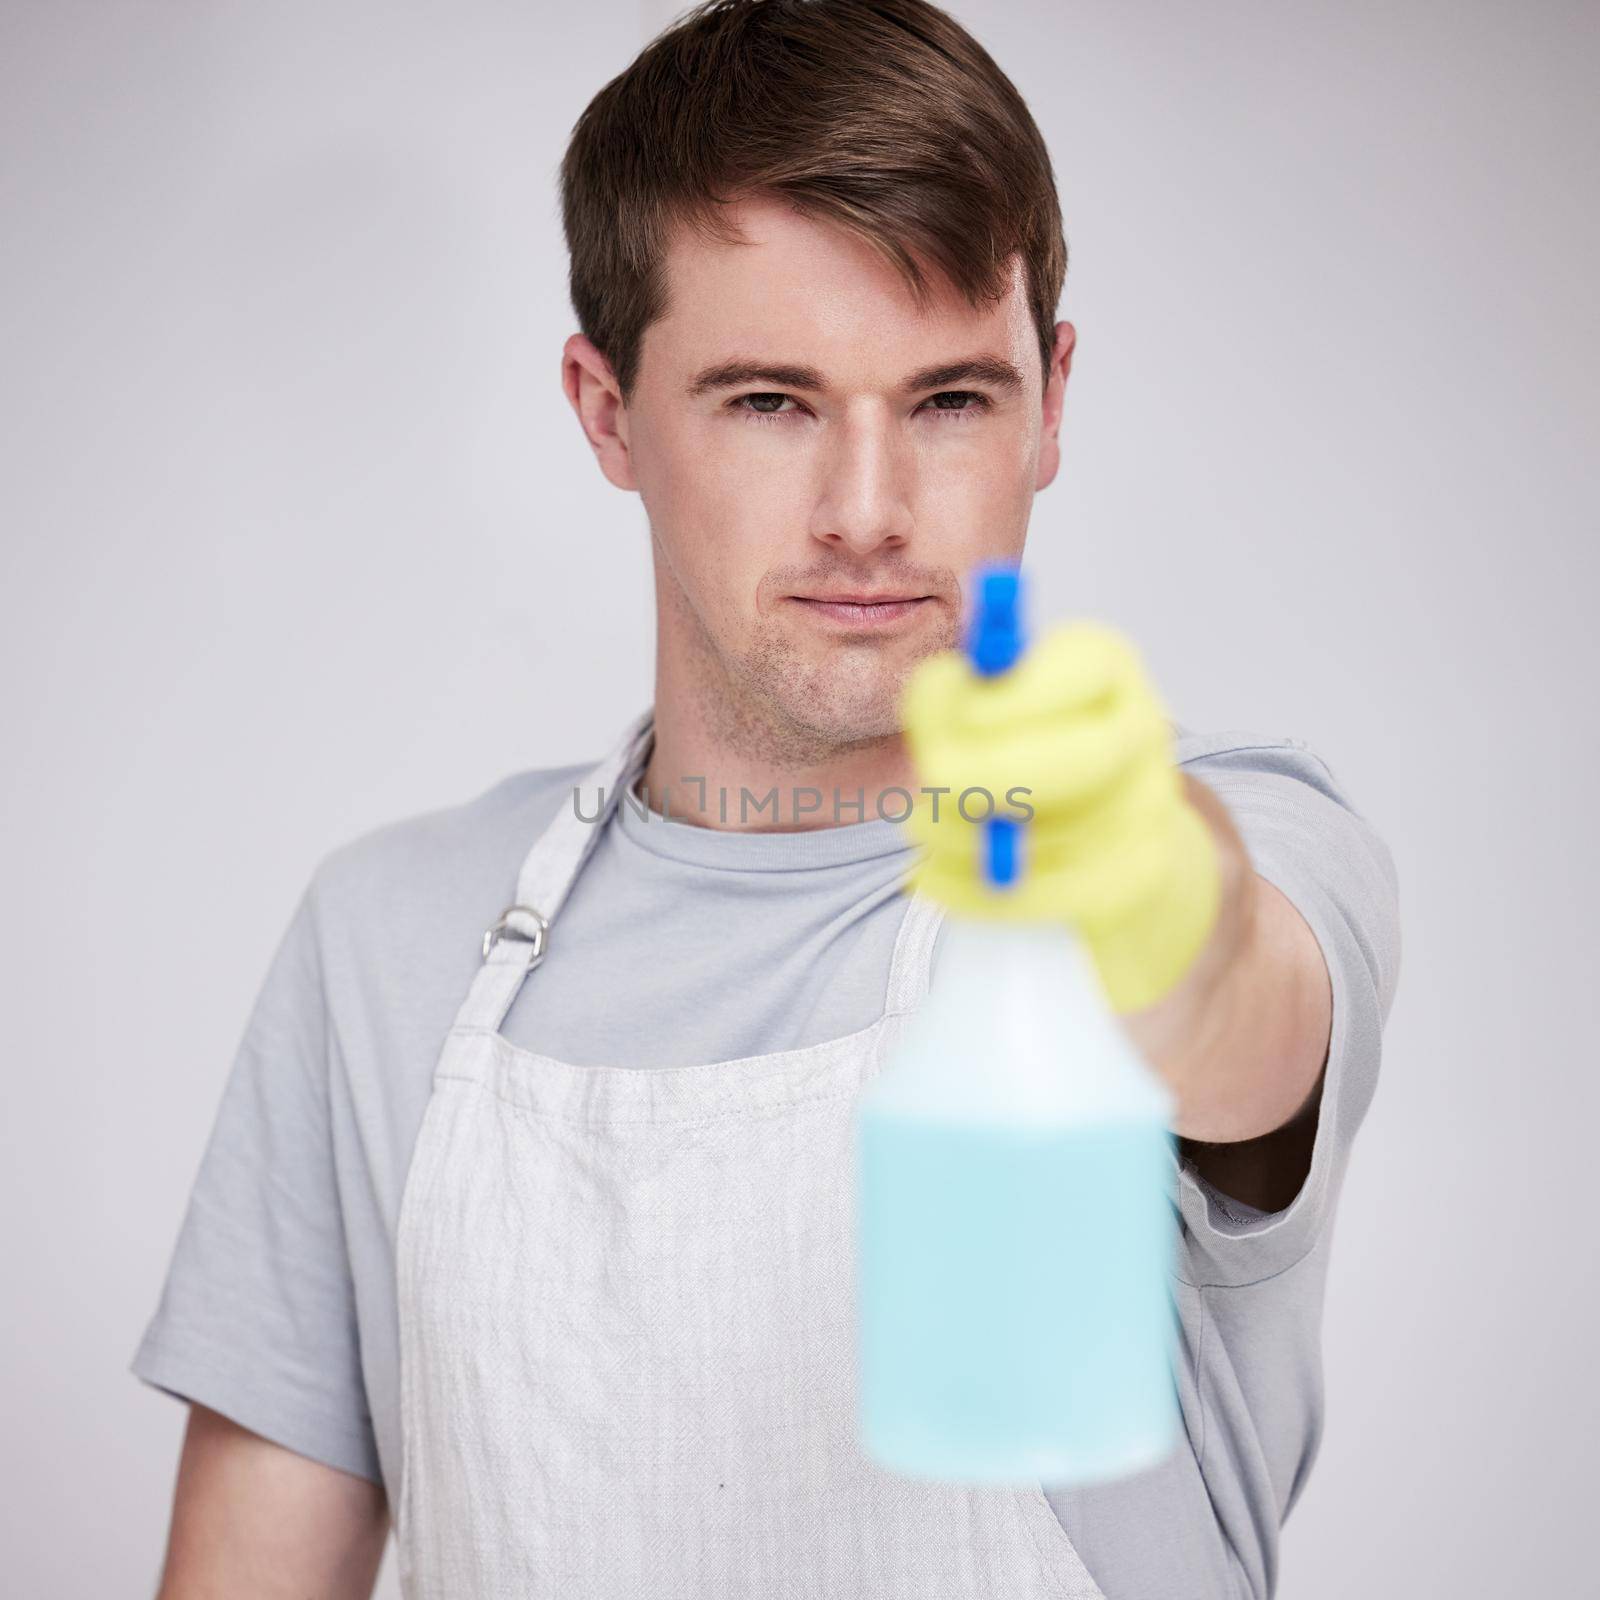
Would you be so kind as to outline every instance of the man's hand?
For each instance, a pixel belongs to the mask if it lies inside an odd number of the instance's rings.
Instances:
[[[940,791],[937,820],[931,797],[921,797],[907,826],[926,852],[912,873],[911,886],[968,915],[1068,922],[1078,929],[1094,958],[1111,1004],[1124,1014],[1150,1006],[1174,989],[1195,965],[1218,919],[1222,886],[1218,842],[1174,766],[1169,721],[1133,650],[1119,634],[1095,623],[1055,627],[1006,674],[981,678],[956,651],[944,651],[921,662],[907,685],[901,709],[910,752],[924,790]],[[999,815],[1008,811],[1008,795],[1029,807],[1021,882],[991,889],[981,871],[982,820],[990,796]],[[973,788],[986,792],[961,805],[961,794]]]
[[[385,1496],[378,1486],[281,1448],[203,1406],[193,1405],[184,1441],[160,1600],[369,1600],[381,1559],[388,1526]]]

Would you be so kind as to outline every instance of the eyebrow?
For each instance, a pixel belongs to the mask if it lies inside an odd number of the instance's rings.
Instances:
[[[740,359],[734,359],[702,369],[688,388],[690,398],[697,398],[711,392],[756,383],[767,384],[777,389],[827,393],[829,386],[825,375],[815,366]],[[948,388],[961,383],[982,383],[1007,393],[1019,393],[1025,384],[1021,373],[1012,362],[993,356],[985,355],[923,368],[907,376],[898,387],[905,393]]]

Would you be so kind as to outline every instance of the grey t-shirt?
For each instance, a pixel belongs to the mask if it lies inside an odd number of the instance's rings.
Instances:
[[[136,1375],[314,1459],[397,1489],[400,1458],[395,1242],[401,1195],[441,1044],[480,960],[481,935],[509,902],[525,852],[588,772],[587,764],[515,773],[473,800],[377,828],[329,853],[314,869],[273,959],[233,1063],[157,1310],[131,1364]],[[1310,1174],[1292,1205],[1270,1216],[1221,1195],[1185,1165],[1178,1171],[1180,1375],[1186,1441],[1156,1468],[1094,1487],[1045,1487],[1080,1555],[1110,1600],[1266,1600],[1276,1585],[1279,1529],[1311,1469],[1322,1427],[1320,1314],[1334,1209],[1353,1138],[1372,1095],[1400,956],[1392,857],[1320,760],[1298,741],[1231,732],[1201,737],[1178,728],[1177,758],[1228,804],[1259,872],[1285,892],[1316,932],[1333,978],[1333,1033]],[[753,833],[694,827],[622,804],[603,830],[562,911],[544,964],[523,984],[502,1029],[514,1044],[576,1063],[646,1068],[725,1061],[812,1044],[865,1027],[880,1013],[911,847],[896,823],[874,819],[807,832]]]

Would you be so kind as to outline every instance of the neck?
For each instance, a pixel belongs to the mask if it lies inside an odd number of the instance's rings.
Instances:
[[[792,832],[904,817],[918,782],[901,733],[838,741],[810,729],[795,727],[758,707],[740,705],[727,686],[687,681],[658,657],[653,746],[638,787],[652,808],[692,824],[734,831]]]

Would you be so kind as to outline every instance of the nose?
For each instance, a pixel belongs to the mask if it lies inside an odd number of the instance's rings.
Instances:
[[[822,543],[857,554],[868,554],[882,546],[905,546],[912,533],[912,516],[908,485],[913,463],[909,448],[895,436],[887,409],[868,401],[842,417],[835,425],[818,465],[822,476],[810,532]]]

